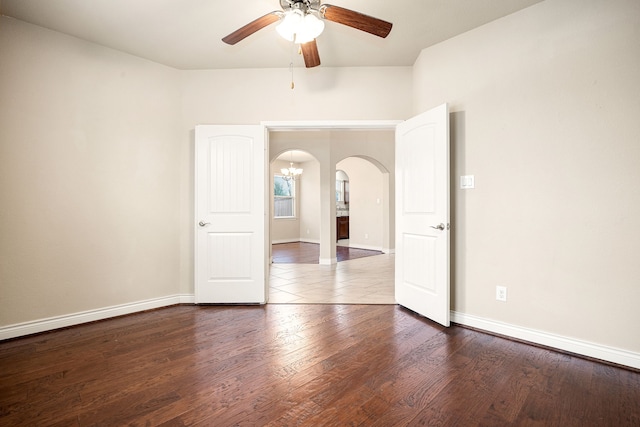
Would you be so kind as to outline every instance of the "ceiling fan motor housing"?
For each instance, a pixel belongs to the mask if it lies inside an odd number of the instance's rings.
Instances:
[[[283,10],[300,10],[304,14],[315,12],[319,12],[320,4],[320,0],[280,0],[280,4]]]

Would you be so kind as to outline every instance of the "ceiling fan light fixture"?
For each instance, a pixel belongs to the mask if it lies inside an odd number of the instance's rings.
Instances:
[[[318,37],[323,31],[325,25],[323,21],[319,19],[313,14],[307,14],[304,19],[303,24],[300,26],[299,31],[296,36],[296,43],[306,43],[311,41]]]
[[[276,29],[279,34],[284,38],[289,41],[294,41],[295,35],[304,19],[304,15],[300,10],[296,9],[292,9],[285,12],[284,17],[281,22],[277,25]]]
[[[285,12],[284,18],[276,28],[277,32],[285,39],[289,41],[294,41],[299,44],[310,42],[321,34],[324,29],[324,23],[314,15],[309,13],[305,15],[300,9],[292,9]]]

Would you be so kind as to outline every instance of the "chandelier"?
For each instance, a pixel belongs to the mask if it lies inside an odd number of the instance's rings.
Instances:
[[[290,157],[290,167],[288,168],[283,168],[282,167],[281,172],[285,179],[289,178],[294,178],[299,175],[302,174],[303,170],[299,168],[295,168],[293,165],[292,154],[293,156],[293,151],[289,151]]]

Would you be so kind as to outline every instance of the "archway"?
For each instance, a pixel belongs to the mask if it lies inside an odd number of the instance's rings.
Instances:
[[[336,193],[339,187],[343,187],[346,191],[344,196],[348,201],[336,201],[336,217],[348,214],[349,222],[349,239],[347,245],[351,247],[388,253],[392,252],[393,245],[390,239],[392,234],[390,230],[393,205],[390,201],[391,195],[389,172],[386,167],[376,160],[367,156],[351,156],[337,162],[336,169],[342,172],[349,177],[348,186],[339,182],[338,174],[336,174]],[[337,245],[344,245],[340,238],[342,234],[338,231]]]
[[[320,244],[320,231],[319,202],[318,198],[319,190],[319,173],[320,165],[317,159],[307,151],[298,149],[287,149],[276,152],[271,156],[270,167],[270,186],[271,190],[270,213],[270,241],[272,245],[271,258],[273,262],[298,262],[307,263],[317,261],[317,257],[313,260],[308,256],[278,251],[274,259],[273,245],[279,246],[302,242],[313,244]],[[292,169],[301,172],[294,176],[288,170]]]

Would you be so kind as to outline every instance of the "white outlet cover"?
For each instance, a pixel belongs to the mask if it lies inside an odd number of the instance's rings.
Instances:
[[[496,300],[501,301],[507,301],[507,288],[503,286],[496,286]]]
[[[460,188],[463,189],[471,189],[475,188],[475,180],[474,175],[466,175],[460,177]]]

